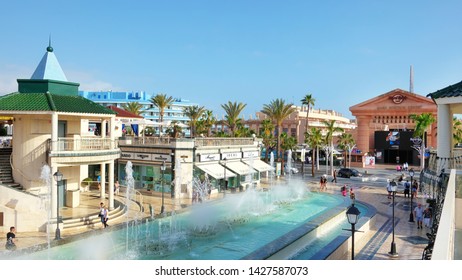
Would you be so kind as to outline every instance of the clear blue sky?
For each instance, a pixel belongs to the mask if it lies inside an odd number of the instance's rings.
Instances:
[[[228,101],[246,102],[245,118],[261,109],[263,105],[278,97],[299,106],[302,98],[309,93],[316,99],[315,108],[332,109],[350,117],[349,107],[397,88],[409,90],[410,65],[414,66],[414,93],[425,95],[462,80],[462,1],[407,1],[403,0],[373,1],[308,1],[235,0],[185,1],[104,1],[6,1],[2,2],[0,58],[0,95],[17,90],[16,78],[29,78],[45,52],[50,34],[55,53],[69,81],[80,83],[80,90],[141,90],[188,99],[214,111],[219,117],[223,112],[220,106]]]

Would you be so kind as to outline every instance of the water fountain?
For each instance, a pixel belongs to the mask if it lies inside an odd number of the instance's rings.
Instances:
[[[43,167],[42,165],[40,179],[45,183],[46,191],[44,195],[40,195],[41,201],[41,206],[40,208],[45,210],[47,214],[46,237],[47,235],[47,248],[50,248],[51,239],[50,235],[51,219],[51,202],[52,184],[51,169],[49,165],[45,164]]]

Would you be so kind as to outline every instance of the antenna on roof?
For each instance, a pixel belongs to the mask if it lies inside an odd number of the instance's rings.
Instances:
[[[414,80],[413,75],[413,67],[411,64],[410,69],[410,87],[409,91],[410,93],[414,93],[413,82],[414,84],[413,78]]]
[[[50,32],[49,39],[49,46],[47,48],[48,53],[49,52],[53,52],[53,49],[51,45],[51,34]]]

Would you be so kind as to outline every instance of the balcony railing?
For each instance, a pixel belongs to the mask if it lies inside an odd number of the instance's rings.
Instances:
[[[253,145],[254,143],[254,139],[252,138],[197,138],[196,137],[195,142],[196,147],[213,146],[226,146],[245,145]]]
[[[48,149],[53,152],[72,151],[85,151],[106,150],[117,149],[117,141],[113,141],[109,138],[98,138],[60,138],[54,143],[48,138]]]

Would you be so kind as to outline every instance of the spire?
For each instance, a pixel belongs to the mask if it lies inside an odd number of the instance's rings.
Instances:
[[[47,48],[47,52],[53,52],[53,49],[51,45],[51,33],[49,36],[49,46]]]
[[[46,47],[47,52],[45,54],[42,58],[39,64],[34,72],[31,77],[31,79],[44,80],[49,80],[68,81],[56,57],[53,52],[53,49],[51,45],[51,34],[49,40],[49,44],[47,48]]]
[[[413,71],[413,67],[411,64],[410,69],[410,87],[409,91],[410,93],[414,93],[413,83],[414,83]]]

